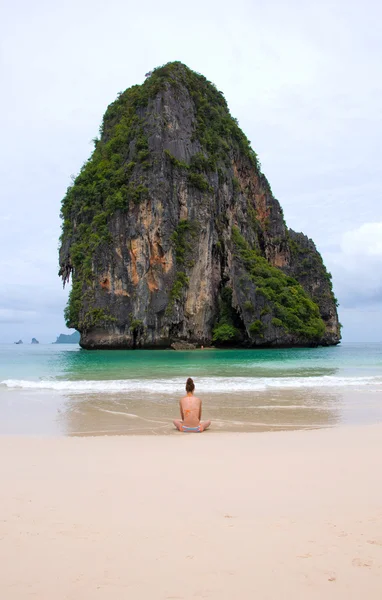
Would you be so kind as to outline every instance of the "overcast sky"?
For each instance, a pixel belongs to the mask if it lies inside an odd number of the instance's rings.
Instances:
[[[195,0],[187,4],[178,1],[74,0],[58,3],[47,0],[17,0],[3,5],[0,21],[1,43],[0,69],[1,79],[0,111],[1,127],[0,168],[0,342],[29,341],[33,335],[43,342],[53,341],[60,332],[67,332],[62,314],[68,296],[57,276],[60,203],[73,174],[77,173],[92,150],[91,139],[96,136],[105,109],[121,90],[144,81],[145,72],[169,61],[180,60],[215,83],[224,93],[232,113],[252,143],[276,197],[280,200],[289,226],[310,236],[315,242],[333,276],[345,341],[382,341],[382,182],[381,169],[382,131],[381,118],[382,76],[381,8],[375,0],[358,1],[238,0]]]

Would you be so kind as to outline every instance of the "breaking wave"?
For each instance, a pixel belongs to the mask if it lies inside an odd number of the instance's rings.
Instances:
[[[170,379],[137,379],[115,380],[66,380],[42,379],[38,381],[14,379],[2,380],[0,384],[10,389],[41,390],[50,390],[74,394],[89,393],[134,393],[143,392],[147,394],[177,394],[182,393],[184,389],[185,379],[179,377]],[[195,378],[197,389],[207,393],[231,393],[265,391],[269,389],[291,389],[325,387],[347,387],[382,386],[382,377],[373,376],[357,377],[313,376],[311,377],[270,377],[266,378],[228,377]]]

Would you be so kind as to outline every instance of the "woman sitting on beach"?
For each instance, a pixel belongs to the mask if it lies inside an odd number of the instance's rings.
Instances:
[[[201,400],[193,395],[195,387],[193,380],[188,377],[186,384],[186,389],[187,395],[180,400],[180,411],[182,420],[174,420],[173,423],[179,431],[186,432],[202,432],[210,426],[211,421],[201,422],[202,405]]]

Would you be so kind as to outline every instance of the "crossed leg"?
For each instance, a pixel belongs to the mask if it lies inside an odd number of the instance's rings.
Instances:
[[[205,431],[211,424],[211,422],[209,419],[208,421],[200,422],[200,427],[201,431]]]
[[[210,419],[209,421],[200,422],[199,426],[200,428],[200,432],[202,432],[208,428],[211,424],[211,423]],[[177,419],[172,422],[179,431],[183,431],[183,421]]]

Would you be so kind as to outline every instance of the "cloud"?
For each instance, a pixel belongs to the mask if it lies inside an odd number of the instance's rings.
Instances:
[[[36,337],[41,342],[52,342],[58,334],[67,332],[63,315],[69,289],[62,290],[62,286],[57,279],[57,285],[48,285],[44,282],[40,286],[38,282],[31,284],[11,284],[0,287],[0,342],[12,342],[20,338],[26,340]]]
[[[6,309],[0,308],[0,323],[13,324],[21,324],[27,321],[36,321],[37,313],[34,311],[23,311],[15,309]]]
[[[382,150],[380,54],[382,49],[380,34],[381,7],[371,0],[361,3],[350,0],[312,2],[272,0],[266,3],[238,0],[233,11],[227,0],[195,1],[192,9],[173,0],[160,3],[148,0],[142,12],[123,0],[72,0],[54,5],[45,0],[10,2],[2,13],[2,83],[7,92],[0,97],[0,112],[8,117],[2,123],[0,213],[0,309],[18,311],[9,315],[9,319],[27,319],[30,310],[36,312],[40,330],[53,337],[63,329],[63,308],[67,300],[57,276],[60,201],[70,181],[70,173],[77,173],[91,152],[90,140],[97,134],[103,112],[119,91],[144,80],[145,71],[177,58],[208,77],[224,92],[231,110],[255,148],[277,199],[281,201],[288,226],[313,238],[333,274],[334,288],[344,310],[351,305],[361,311],[381,298],[378,227],[382,222],[382,181],[379,163]],[[2,323],[1,336],[21,337],[18,326]],[[346,325],[349,331],[358,322],[354,312],[348,311]]]
[[[377,305],[373,305],[363,306],[362,309],[358,308],[346,308],[342,307],[340,310],[340,319],[343,326],[342,332],[344,341],[349,342],[365,341],[376,342],[382,342],[382,313],[381,304]]]
[[[349,256],[356,256],[358,259],[367,257],[382,262],[382,222],[377,222],[373,223],[364,223],[358,228],[344,233],[342,237],[342,242],[341,247],[343,253]]]
[[[45,282],[40,286],[38,282],[34,284],[10,284],[0,290],[0,309],[8,310],[13,309],[20,312],[24,312],[55,313],[62,310],[65,305],[68,294],[67,287],[64,292],[58,280],[56,285],[46,285]]]
[[[362,307],[381,304],[382,309],[382,222],[364,223],[358,227],[343,233],[340,239],[339,250],[328,254],[328,262],[332,271],[336,292],[343,307],[348,308]]]

